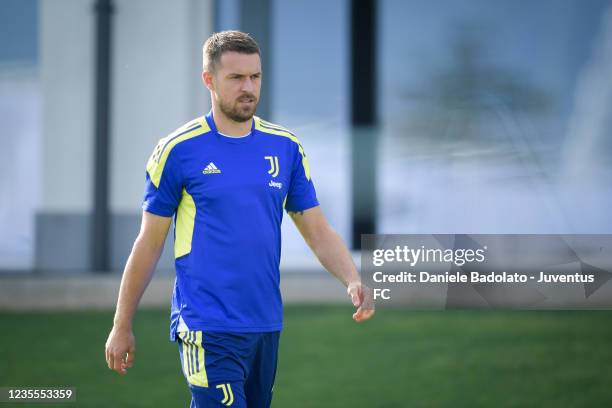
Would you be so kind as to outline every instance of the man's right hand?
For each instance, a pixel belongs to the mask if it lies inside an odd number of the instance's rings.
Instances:
[[[127,374],[127,369],[132,367],[135,355],[135,338],[131,329],[123,329],[115,326],[111,331],[107,340],[105,348],[106,354],[106,359],[109,369],[113,370],[122,375]]]
[[[114,325],[108,337],[105,347],[106,360],[109,368],[120,374],[126,374],[128,369],[132,367],[135,354],[135,340],[132,330],[132,322],[139,301],[152,277],[156,263],[162,251],[167,234],[172,221],[172,217],[162,217],[143,210],[141,229],[126,263],[120,286],[116,311],[113,321]]]

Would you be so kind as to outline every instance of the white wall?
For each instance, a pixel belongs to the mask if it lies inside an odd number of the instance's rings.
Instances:
[[[212,1],[182,0],[169,2],[162,0],[125,0],[117,2],[114,24],[113,55],[113,88],[111,166],[111,211],[115,213],[130,213],[139,212],[144,184],[146,162],[158,140],[194,117],[207,113],[210,108],[208,92],[200,80],[203,42],[212,32]]]
[[[143,185],[145,163],[157,140],[185,122],[209,110],[208,95],[199,79],[201,68],[201,46],[212,30],[212,1],[180,0],[169,2],[162,0],[116,0],[113,21],[112,66],[111,159],[111,211],[138,211]],[[44,135],[43,210],[89,212],[91,207],[93,167],[94,101],[95,20],[93,12],[94,1],[56,0],[42,0],[41,5],[41,76],[44,99],[43,122]]]
[[[40,141],[41,115],[39,82],[35,68],[30,64],[17,64],[13,65],[0,65],[0,140],[2,144],[2,160],[0,160],[0,270],[26,270],[32,267],[34,240],[34,222],[33,215],[40,198]]]
[[[267,78],[264,67],[264,80],[272,81],[272,120],[290,129],[297,134],[308,156],[313,180],[321,206],[331,224],[348,244],[351,240],[351,179],[349,110],[350,52],[350,5],[348,1],[296,0],[291,2],[273,1],[272,66]],[[283,256],[286,258],[299,255],[312,256],[288,216],[283,223]]]
[[[40,0],[40,70],[43,100],[43,144],[42,197],[41,210],[63,212],[88,212],[91,206],[93,167],[93,138],[94,40],[94,29],[93,0]]]
[[[160,0],[115,0],[112,27],[110,179],[111,241],[111,265],[117,269],[122,268],[138,228],[147,159],[159,139],[184,123],[209,111],[208,95],[200,81],[202,44],[212,31],[213,15],[212,0],[178,0],[171,2]],[[43,185],[43,194],[37,220],[35,267],[45,270],[87,269],[89,265],[90,237],[90,215],[92,207],[94,153],[95,61],[95,28],[94,0],[41,0],[40,11],[41,84],[43,96],[43,164],[40,178]],[[167,268],[172,261],[165,255],[160,265]]]

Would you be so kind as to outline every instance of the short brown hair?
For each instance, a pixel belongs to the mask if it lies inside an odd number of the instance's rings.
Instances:
[[[216,64],[220,61],[221,57],[224,52],[232,51],[247,54],[256,54],[261,55],[259,47],[255,40],[247,33],[235,30],[229,30],[220,32],[214,33],[205,41],[203,48],[203,69],[209,72],[214,72]]]

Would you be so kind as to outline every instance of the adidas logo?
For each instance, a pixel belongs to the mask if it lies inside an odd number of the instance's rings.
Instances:
[[[216,165],[212,162],[210,162],[205,168],[203,171],[203,174],[216,174],[221,173],[221,170],[216,167]]]

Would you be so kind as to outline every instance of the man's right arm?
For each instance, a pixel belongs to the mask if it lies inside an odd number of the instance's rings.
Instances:
[[[168,231],[172,221],[172,217],[164,217],[143,211],[141,228],[125,267],[120,287],[113,327],[106,343],[106,360],[109,368],[123,375],[132,366],[135,352],[135,341],[132,329],[132,322],[139,302],[152,277],[157,262],[161,254]]]

